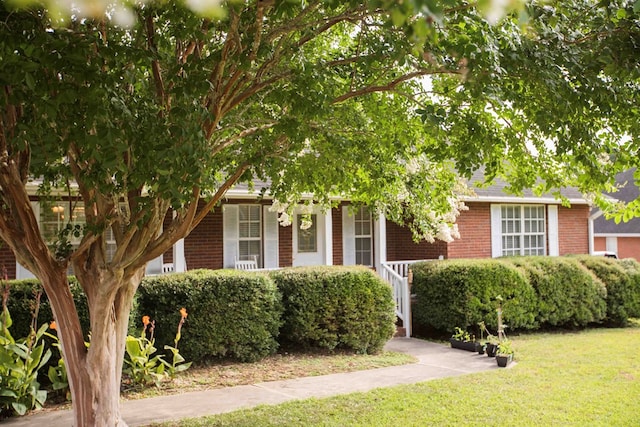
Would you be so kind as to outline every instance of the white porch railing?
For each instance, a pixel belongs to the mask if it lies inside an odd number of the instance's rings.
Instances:
[[[394,299],[396,304],[396,315],[402,320],[406,338],[411,336],[412,331],[411,308],[411,296],[409,280],[409,272],[411,265],[419,262],[431,260],[409,260],[407,261],[394,261],[382,263],[381,276],[386,282],[390,284],[393,290]]]

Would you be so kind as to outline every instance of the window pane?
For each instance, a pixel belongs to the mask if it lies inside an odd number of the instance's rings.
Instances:
[[[297,216],[297,220],[298,246],[298,252],[304,253],[305,252],[317,252],[317,219],[315,213],[310,216],[312,222],[310,227],[304,230],[300,228],[302,224],[302,216],[300,215]]]

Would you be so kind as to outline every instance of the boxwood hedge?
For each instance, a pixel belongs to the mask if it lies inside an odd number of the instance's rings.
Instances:
[[[508,261],[522,269],[525,273],[531,286],[535,289],[538,302],[535,314],[537,323],[542,327],[555,326],[568,327],[585,326],[591,323],[601,322],[606,317],[606,305],[605,300],[607,292],[601,281],[597,279],[575,259],[562,257],[548,257],[535,256],[531,257],[523,257],[509,258]]]
[[[189,314],[183,327],[178,347],[186,360],[197,361],[223,357],[246,361],[255,361],[275,352],[278,347],[277,338],[281,315],[281,297],[274,283],[266,275],[232,270],[197,270],[186,273],[148,277],[143,280],[138,293],[138,316],[148,315],[155,323],[156,347],[161,348],[165,345],[173,345],[178,324],[180,320],[180,309],[184,307]]]
[[[618,260],[604,257],[584,256],[578,256],[577,259],[599,279],[603,282],[606,287],[606,324],[613,326],[620,326],[626,324],[630,313],[633,309],[632,305],[634,299],[633,284],[629,276]]]
[[[497,327],[496,297],[502,296],[503,320],[511,329],[531,329],[536,327],[535,312],[537,301],[535,292],[519,269],[506,261],[494,259],[458,260],[418,263],[413,266],[413,284],[412,291],[416,297],[412,307],[413,318],[416,323],[452,333],[455,327],[474,328],[483,320],[487,326],[495,331]]]
[[[42,325],[50,322],[54,320],[49,301],[40,283],[37,279],[27,279],[23,280],[13,280],[6,283],[9,287],[9,296],[7,302],[7,306],[13,322],[10,332],[14,338],[20,338],[25,337],[29,334],[33,311],[35,307],[36,293],[41,292],[40,302],[38,313],[37,324]],[[71,276],[69,279],[69,283],[84,334],[87,338],[90,327],[88,308],[86,298],[79,284],[75,278]]]
[[[270,275],[276,283],[283,296],[284,311],[281,332],[281,340],[290,345],[332,350],[336,348],[350,349],[362,353],[373,353],[379,351],[395,331],[395,305],[390,287],[385,283],[372,271],[364,267],[337,267],[296,268],[274,271]]]

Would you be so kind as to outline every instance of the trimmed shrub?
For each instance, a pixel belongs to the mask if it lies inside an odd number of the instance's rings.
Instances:
[[[414,322],[443,331],[452,332],[456,326],[465,329],[474,328],[483,320],[490,330],[497,330],[496,296],[502,296],[503,321],[511,329],[532,329],[536,327],[534,314],[537,307],[537,301],[535,293],[521,272],[511,264],[501,260],[488,259],[484,260],[458,260],[418,263],[413,265],[413,284],[412,291],[417,296],[412,308]]]
[[[626,324],[630,313],[633,309],[633,285],[629,276],[618,260],[604,257],[590,256],[577,256],[576,258],[599,279],[603,282],[606,287],[606,304],[607,308],[606,319],[607,324],[613,326],[621,326]]]
[[[269,274],[276,283],[283,296],[283,324],[280,332],[282,341],[290,345],[331,350],[338,348],[350,349],[360,353],[377,353],[393,335],[395,328],[395,305],[390,287],[385,283],[372,271],[364,267],[336,267],[295,268],[275,271]]]
[[[162,349],[166,345],[173,345],[182,307],[187,308],[188,316],[183,327],[178,349],[187,361],[203,361],[209,358],[231,358],[243,361],[255,361],[274,353],[278,347],[276,339],[280,325],[281,307],[281,298],[274,283],[267,275],[233,270],[221,270],[215,271],[197,270],[192,272],[143,278],[138,295],[138,312],[140,316],[148,314],[155,323],[156,348]]]
[[[537,293],[538,303],[536,314],[536,322],[542,326],[562,326],[566,327],[585,326],[590,323],[600,322],[606,317],[606,291],[602,282],[596,279],[576,260],[571,258],[545,257],[523,257],[509,258],[508,261],[521,268],[525,273],[531,285]]]
[[[10,286],[10,290],[8,302],[8,309],[13,320],[12,333],[13,337],[24,337],[29,335],[33,309],[36,300],[35,296],[37,291],[42,291],[37,321],[39,325],[47,324],[54,320],[49,301],[40,283],[37,279],[26,279],[24,280],[13,280],[8,282]],[[71,276],[69,280],[70,287],[78,314],[85,339],[87,338],[90,327],[89,315],[86,297],[75,277]]]
[[[634,258],[627,258],[619,261],[620,266],[625,270],[631,282],[631,300],[627,309],[629,317],[640,318],[640,264]]]

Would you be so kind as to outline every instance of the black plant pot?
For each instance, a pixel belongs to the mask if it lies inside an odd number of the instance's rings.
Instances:
[[[462,341],[451,338],[450,341],[452,349],[453,348],[461,349],[467,351],[478,352],[480,347],[481,347],[479,343],[474,341]]]
[[[497,344],[486,343],[486,353],[488,357],[494,357],[496,356],[497,348],[498,347]]]
[[[497,365],[500,367],[504,367],[508,366],[509,363],[511,363],[513,356],[512,354],[504,355],[506,354],[497,354],[496,357]]]

